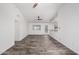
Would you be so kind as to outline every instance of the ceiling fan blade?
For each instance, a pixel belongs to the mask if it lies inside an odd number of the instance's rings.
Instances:
[[[38,4],[39,3],[35,3],[33,6],[34,9]]]

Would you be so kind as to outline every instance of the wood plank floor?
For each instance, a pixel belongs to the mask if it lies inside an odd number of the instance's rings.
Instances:
[[[48,35],[30,35],[28,36],[21,41],[17,42],[15,42],[15,45],[3,53],[2,55],[77,55],[77,54],[66,47],[54,39]]]

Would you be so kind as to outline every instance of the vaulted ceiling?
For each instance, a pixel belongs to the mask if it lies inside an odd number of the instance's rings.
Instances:
[[[43,21],[47,21],[47,23],[50,19],[54,19],[53,18],[60,7],[62,5],[58,3],[57,4],[55,3],[40,3],[36,4],[35,8],[34,5],[34,3],[17,3],[15,4],[17,8],[18,8],[25,18],[26,20],[31,21],[37,19],[37,18],[39,15],[42,20],[43,18]]]

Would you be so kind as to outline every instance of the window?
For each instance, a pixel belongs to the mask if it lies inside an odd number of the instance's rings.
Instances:
[[[33,25],[33,30],[41,30],[41,25]]]

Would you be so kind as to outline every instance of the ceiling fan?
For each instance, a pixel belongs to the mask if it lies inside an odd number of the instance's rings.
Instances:
[[[33,8],[37,7],[38,3],[34,3]]]

